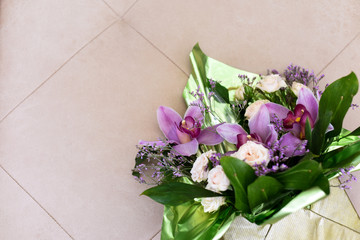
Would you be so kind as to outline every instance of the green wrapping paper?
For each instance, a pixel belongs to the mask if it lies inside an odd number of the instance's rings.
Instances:
[[[173,239],[180,240],[186,240],[190,239],[197,240],[220,239],[227,230],[235,217],[235,213],[232,207],[226,207],[214,213],[205,213],[203,207],[199,202],[190,201],[174,207],[166,206],[164,208],[164,214],[161,237],[162,240],[169,240]]]
[[[238,75],[245,75],[254,80],[253,85],[260,79],[259,75],[234,68],[211,58],[205,55],[201,50],[197,43],[190,54],[190,58],[193,68],[192,73],[184,90],[183,95],[187,105],[188,105],[197,99],[190,93],[198,90],[206,95],[211,91],[209,84],[209,79],[216,81],[226,88],[229,93],[229,99],[221,99],[221,94],[217,94],[217,99],[213,98],[209,99],[205,97],[203,102],[213,110],[217,111],[215,116],[205,112],[204,127],[212,126],[221,122],[236,123],[236,119],[231,112],[229,101],[234,100],[235,91],[241,86]],[[240,215],[230,204],[224,206],[219,210],[213,213],[205,213],[203,207],[199,201],[193,200],[177,206],[165,206],[164,211],[161,236],[161,240],[169,240],[173,239],[180,240],[216,240],[221,238],[228,229],[236,217]],[[286,200],[277,208],[267,212],[261,213],[256,216],[249,214],[242,215],[250,221],[263,226],[269,224],[274,224],[288,215],[314,203],[328,195],[319,187],[315,186],[311,188],[288,196]],[[222,143],[216,150],[230,149],[228,143]],[[337,146],[332,146],[332,150],[341,147],[341,143]],[[187,183],[192,183],[187,179],[182,179]],[[352,137],[349,141],[354,141],[355,137]],[[354,169],[359,171],[359,165]],[[327,178],[333,178],[336,176],[332,175]],[[347,144],[345,138],[343,144]],[[222,88],[219,88],[220,93]]]

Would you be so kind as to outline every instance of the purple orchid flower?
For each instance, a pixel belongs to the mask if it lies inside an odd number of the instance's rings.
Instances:
[[[171,108],[162,106],[160,106],[157,111],[157,117],[159,126],[161,130],[170,143],[176,143],[173,147],[176,153],[186,156],[190,156],[196,153],[198,149],[199,144],[211,145],[215,145],[221,143],[224,139],[216,132],[216,128],[218,125],[210,127],[203,129],[201,129],[203,117],[200,107],[196,106],[189,106],[185,114],[184,119],[175,111]]]
[[[279,140],[281,148],[285,149],[285,154],[287,157],[298,156],[305,154],[306,150],[304,146],[306,142],[304,141],[305,135],[305,129],[306,119],[309,119],[312,129],[318,117],[318,111],[319,105],[317,100],[311,91],[307,88],[302,88],[299,92],[299,94],[294,112],[281,105],[273,103],[269,103],[265,104],[270,114],[271,121],[275,116],[282,121],[284,128],[289,130],[289,132],[282,136],[280,140]],[[328,130],[331,130],[331,125]]]
[[[299,92],[299,94],[294,111],[294,113],[285,107],[281,105],[273,103],[269,103],[265,104],[269,111],[271,119],[275,115],[278,119],[282,120],[284,128],[288,130],[301,139],[305,139],[305,129],[306,119],[309,119],[312,129],[318,117],[318,110],[319,106],[318,102],[312,92],[307,88],[302,88]]]
[[[262,105],[259,110],[249,121],[250,133],[247,133],[240,125],[236,124],[225,123],[220,126],[216,129],[220,136],[229,142],[237,145],[237,149],[248,141],[256,141],[267,145],[272,143],[277,140],[278,136],[277,132],[275,130],[274,126],[270,122],[270,115],[268,110],[266,106]]]

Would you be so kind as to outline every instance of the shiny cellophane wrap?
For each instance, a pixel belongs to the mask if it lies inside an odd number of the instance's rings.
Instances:
[[[360,223],[357,215],[342,189],[332,190],[332,201],[322,201],[314,205],[312,209],[308,209],[316,202],[327,195],[318,187],[313,187],[300,193],[259,226],[240,216],[232,206],[224,206],[218,211],[214,213],[205,213],[200,201],[194,201],[175,206],[165,206],[161,236],[161,240],[191,240],[244,239],[265,239],[293,239],[295,235],[301,239],[354,239],[360,239]],[[250,79],[254,79],[254,85],[260,79],[259,75],[234,68],[209,57],[202,52],[199,46],[195,45],[190,55],[193,70],[183,93],[187,105],[197,99],[190,93],[198,90],[206,95],[211,91],[205,83],[210,79],[220,82],[229,92],[230,99],[234,98],[236,89],[240,87],[239,75],[247,75]],[[213,98],[209,99],[205,97],[204,101],[207,106],[211,105],[211,109],[217,113],[217,118],[212,117],[211,114],[206,114],[204,125],[211,126],[219,123],[218,119],[228,123],[237,123],[233,116],[229,105]],[[336,204],[336,199],[342,199],[341,205],[345,210],[334,211],[332,206]],[[339,218],[338,213],[350,215]],[[191,183],[191,181],[183,179],[187,183]],[[295,231],[299,233],[294,235]],[[347,203],[343,204],[346,199]],[[339,181],[335,179],[331,181]]]

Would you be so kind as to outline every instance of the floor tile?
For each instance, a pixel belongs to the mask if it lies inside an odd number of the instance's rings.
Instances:
[[[111,8],[120,16],[122,17],[131,7],[135,4],[136,0],[120,0],[122,1],[116,0],[104,0],[110,7]]]
[[[184,113],[185,105],[181,96],[188,77],[123,22],[118,22],[106,31],[75,57],[4,121],[0,126],[0,163],[66,228],[75,239],[125,239],[129,240],[150,239],[161,228],[162,214],[162,206],[139,194],[149,186],[138,184],[131,175],[136,150],[135,146],[139,139],[154,140],[162,134],[157,125],[156,110],[159,105],[171,106],[180,113]]]
[[[115,20],[115,15],[102,1],[96,0],[84,0],[74,1],[70,0],[54,1],[41,0],[25,1],[1,0],[0,55],[0,120],[11,110],[52,74],[74,54],[93,38],[108,26]]]
[[[51,217],[28,195],[17,185],[15,181],[11,178],[0,168],[0,187],[1,191],[0,198],[0,224],[1,228],[0,235],[0,239],[5,240],[21,240],[25,239],[30,240],[46,240],[50,239],[57,240],[69,240],[71,239]]]
[[[169,1],[165,0],[149,1],[139,0],[125,17],[126,21],[140,32],[180,66],[189,74],[191,70],[187,55],[198,41],[206,54],[216,59],[241,69],[258,73],[265,73],[268,68],[284,69],[289,63],[294,63],[319,71],[353,38],[359,30],[360,14],[359,16],[360,2],[356,0],[342,1],[331,0],[313,1],[309,0],[301,1],[257,1],[233,0],[229,1],[207,0],[198,1],[182,0]]]

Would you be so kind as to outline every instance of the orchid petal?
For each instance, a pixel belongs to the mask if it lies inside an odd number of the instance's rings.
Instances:
[[[200,107],[191,105],[192,106],[189,106],[185,113],[184,118],[191,117],[197,121],[202,121],[203,119],[203,115],[201,111]]]
[[[287,115],[290,110],[283,106],[275,103],[269,102],[271,103],[266,103],[265,105],[267,108],[269,112],[271,121],[275,120],[274,119],[274,113],[278,119],[281,120],[287,117]]]
[[[197,139],[200,144],[211,145],[216,145],[220,143],[224,140],[217,132],[216,130],[219,125],[215,125],[204,129],[202,130],[197,138]]]
[[[236,124],[225,123],[220,126],[216,128],[216,130],[222,138],[223,138],[229,142],[235,144],[237,144],[237,135],[240,134],[246,134],[247,136],[247,133],[240,125]]]
[[[165,142],[161,141],[147,141],[141,140],[137,143],[140,145],[144,145],[155,146],[166,146],[167,144]]]
[[[300,104],[304,105],[306,109],[310,114],[314,122],[318,121],[317,120],[319,104],[311,90],[307,88],[302,88],[299,92],[299,96],[297,100],[296,104]]]
[[[271,125],[268,125],[268,134],[265,141],[266,144],[271,144],[276,141],[278,137],[278,133],[277,133],[273,124],[269,124]]]
[[[293,128],[289,131],[292,133],[294,134],[292,135],[299,137],[301,132],[301,125],[299,123],[295,123],[293,126]]]
[[[296,137],[291,133],[286,133],[288,134],[283,135],[280,140],[280,147],[284,153],[286,157],[300,156],[305,154],[306,150],[304,146],[304,141]]]
[[[197,140],[195,139],[192,140],[192,141],[182,144],[180,144],[173,146],[174,151],[175,149],[175,154],[179,154],[185,156],[190,156],[196,154],[196,153],[198,149],[198,145],[199,145]]]
[[[264,105],[262,105],[259,110],[249,121],[250,134],[251,133],[255,133],[259,135],[263,143],[266,140],[269,132],[268,126],[270,123],[270,117],[269,112],[266,106]]]
[[[181,116],[174,110],[171,108],[163,106],[160,106],[157,111],[157,118],[159,126],[161,130],[167,139],[172,140],[178,143],[179,143],[179,139],[176,132],[177,128],[177,124],[179,124],[182,120]]]
[[[237,137],[237,144],[236,146],[238,149],[244,144],[248,141],[249,141],[248,135],[246,134],[238,134]]]
[[[191,135],[185,132],[183,132],[178,129],[176,129],[176,131],[179,141],[180,144],[186,143],[191,141],[192,139],[191,140]]]

